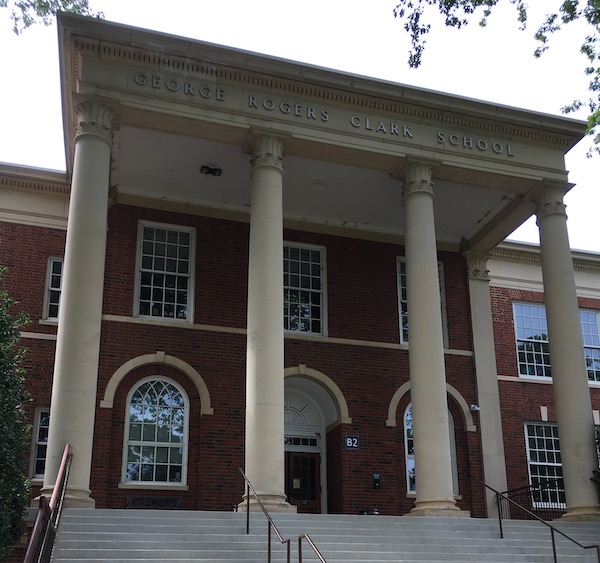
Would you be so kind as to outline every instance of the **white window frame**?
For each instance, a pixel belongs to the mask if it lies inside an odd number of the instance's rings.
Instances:
[[[408,494],[416,494],[416,484],[414,468],[415,468],[414,457],[414,447],[413,420],[411,416],[410,428],[407,419],[409,409],[412,415],[412,403],[409,403],[405,409],[403,418],[404,438],[405,467],[406,473],[406,488]],[[448,411],[448,426],[450,447],[452,471],[453,492],[456,498],[459,496],[459,486],[457,462],[457,456],[454,419],[449,409]],[[412,449],[413,453],[409,453]]]
[[[517,368],[519,377],[547,378],[551,378],[551,367],[549,353],[549,347],[548,332],[545,305],[542,303],[535,303],[516,301],[513,304],[513,322],[517,360]],[[546,339],[529,337],[519,334],[519,330],[532,330],[535,329],[540,329],[540,336],[546,334]],[[527,316],[518,314],[518,307],[525,307],[536,309],[541,313],[536,316]],[[519,345],[532,346],[540,349],[538,350],[520,350]],[[523,326],[516,320],[523,317],[524,321]],[[535,373],[523,373],[522,370],[531,371],[535,371]],[[519,359],[522,354],[524,358],[524,362]],[[542,361],[539,360],[541,356]]]
[[[556,423],[543,422],[526,422],[524,426],[524,433],[527,456],[528,475],[530,485],[534,486],[534,479],[536,479],[536,483],[545,480],[563,479],[562,464],[558,433],[558,428]],[[545,501],[537,499],[534,492],[532,492],[532,506],[537,509],[557,507],[566,507],[565,500]],[[562,487],[558,486],[549,492],[564,500],[564,483]],[[556,472],[556,475],[545,476],[541,476],[537,470],[533,471],[533,468],[544,467],[546,472]],[[530,427],[539,427],[544,429],[543,435],[536,434],[530,435]],[[532,459],[533,454],[536,458],[539,454],[548,458],[544,460]],[[553,446],[551,449],[547,448],[548,442],[550,440]],[[536,447],[532,449],[531,444],[532,440],[536,442]]]
[[[121,483],[126,486],[144,488],[165,488],[187,486],[187,474],[189,439],[189,416],[190,404],[188,395],[185,391],[178,383],[171,379],[166,377],[156,375],[147,377],[137,381],[128,394],[125,409],[125,418],[122,463]],[[128,454],[129,445],[139,446],[144,446],[144,440],[129,440],[130,428],[130,414],[131,400],[135,392],[146,383],[155,381],[162,382],[173,386],[182,396],[184,400],[185,410],[183,428],[183,437],[180,446],[182,449],[182,469],[180,481],[155,481],[131,480],[127,478]],[[146,441],[147,445],[170,448],[177,447],[177,443],[170,442]]]
[[[151,320],[158,320],[167,322],[184,323],[194,323],[194,318],[195,252],[196,229],[192,227],[168,224],[146,221],[139,221],[138,226],[135,280],[133,315],[135,317]],[[173,317],[161,315],[144,314],[140,314],[141,291],[142,273],[147,272],[156,273],[160,275],[162,272],[149,269],[142,269],[142,249],[144,228],[151,228],[162,229],[179,232],[188,233],[190,237],[189,254],[189,270],[187,276],[188,281],[187,296],[187,318],[178,318],[176,310]],[[165,272],[164,275],[179,275]],[[159,302],[164,303],[164,300]]]
[[[598,383],[600,380],[600,311],[588,309],[580,309],[579,313],[580,317],[580,322],[582,329],[582,337],[588,377],[589,381]]]
[[[327,287],[326,264],[326,249],[324,246],[284,241],[284,249],[293,249],[313,251],[318,251],[320,254],[320,290],[316,290],[312,288],[303,288],[294,286],[285,283],[286,279],[286,273],[284,270],[284,294],[287,289],[296,289],[300,291],[307,291],[310,293],[319,293],[321,301],[321,320],[321,331],[317,332],[312,330],[308,331],[290,329],[285,327],[285,295],[284,298],[284,318],[283,320],[285,333],[296,334],[314,335],[327,336],[328,331],[327,322]]]
[[[44,298],[42,319],[44,320],[57,322],[59,320],[60,308],[60,302],[64,273],[64,261],[63,257],[57,256],[52,256],[48,258],[46,272]],[[55,273],[54,268],[55,264],[60,264],[60,273]],[[51,306],[56,306],[56,315],[52,314],[50,310]],[[58,303],[52,298],[53,294],[58,295]],[[55,285],[58,280],[58,286]]]
[[[549,355],[549,339],[527,338],[519,336],[517,308],[523,306],[536,308],[543,311],[544,322],[545,326],[535,327],[525,327],[525,329],[538,328],[547,334],[546,310],[545,304],[516,301],[513,304],[513,323],[515,336],[517,359],[517,370],[520,377],[551,379],[552,368]],[[600,311],[592,309],[579,309],[579,316],[583,347],[583,351],[586,363],[588,380],[593,383],[600,383]],[[547,363],[539,363],[535,356],[539,356],[541,352],[537,351],[519,351],[519,343],[528,343],[546,345],[546,349],[543,353],[546,357]],[[520,362],[520,354],[526,354],[533,355],[533,363],[528,361]],[[543,374],[532,373],[522,374],[522,367],[526,368],[529,366],[536,371],[541,370]],[[530,325],[535,321],[534,317],[522,317],[530,319]]]
[[[34,418],[34,422],[32,430],[32,442],[30,468],[30,475],[32,480],[43,480],[44,472],[37,472],[38,460],[44,460],[44,469],[47,456],[47,452],[48,434],[50,409],[46,407],[39,407],[35,409]],[[48,424],[42,424],[42,416],[48,415],[46,420]],[[40,451],[41,447],[45,449],[45,454],[41,456]]]
[[[406,261],[404,256],[398,256],[396,261],[397,283],[398,312],[400,339],[400,344],[409,344],[409,338],[408,315],[408,299],[404,297],[407,293],[407,288],[403,281],[406,282]],[[438,263],[438,278],[440,293],[440,298],[441,314],[443,337],[443,344],[446,349],[449,345],[447,311],[445,286],[444,265],[440,260]],[[406,335],[404,328],[405,321],[407,323],[406,328]]]

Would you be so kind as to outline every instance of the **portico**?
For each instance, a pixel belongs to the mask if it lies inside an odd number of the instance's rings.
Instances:
[[[283,260],[284,228],[395,244],[406,261],[410,343],[399,351],[408,348],[417,481],[414,515],[464,515],[454,500],[446,392],[446,356],[455,352],[444,341],[437,253],[467,254],[473,274],[473,256],[483,257],[535,211],[541,228],[544,274],[553,341],[569,343],[551,348],[556,367],[555,385],[571,385],[557,374],[577,371],[577,395],[556,391],[563,454],[579,461],[564,464],[568,511],[588,519],[600,514],[600,505],[582,500],[592,498],[589,480],[595,447],[585,365],[572,366],[580,341],[570,341],[564,318],[576,318],[577,303],[551,297],[573,292],[565,214],[545,211],[546,185],[569,187],[563,155],[584,133],[583,123],[343,74],[216,46],[64,14],[59,20],[68,171],[73,177],[50,425],[49,451],[44,491],[52,489],[65,441],[73,444],[74,468],[67,500],[74,506],[94,505],[94,492],[89,490],[97,393],[101,393],[98,360],[101,337],[106,215],[109,202],[178,213],[220,218],[249,224],[246,341],[245,470],[269,511],[293,510],[284,497],[284,386],[285,354]],[[491,339],[489,293],[484,279],[473,275],[470,287],[474,366],[482,405],[495,424],[481,429],[483,472],[490,487],[506,490],[499,402]],[[220,177],[200,174],[202,165],[221,169]],[[331,336],[325,329],[312,340],[326,345]],[[189,325],[200,325],[190,312]],[[477,326],[488,331],[482,340]]]

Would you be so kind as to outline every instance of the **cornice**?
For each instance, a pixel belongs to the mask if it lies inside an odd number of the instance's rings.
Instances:
[[[560,147],[563,151],[573,145],[573,134],[562,134],[556,131],[548,131],[533,124],[521,125],[502,122],[499,117],[484,118],[467,113],[467,109],[457,110],[430,107],[426,105],[433,93],[424,91],[423,106],[402,98],[407,90],[404,86],[359,77],[347,84],[334,84],[337,74],[332,72],[327,84],[317,84],[316,71],[312,72],[310,77],[304,76],[297,78],[275,76],[255,70],[242,69],[226,63],[206,63],[189,56],[183,56],[154,51],[149,48],[137,47],[103,40],[76,36],[74,40],[74,77],[81,77],[81,54],[154,68],[161,72],[168,72],[188,76],[192,75],[205,80],[227,82],[247,88],[277,92],[283,95],[320,100],[324,103],[372,112],[378,115],[393,115],[395,119],[404,119],[475,132],[484,135],[496,136],[525,142]],[[281,71],[283,67],[279,64],[274,73]],[[244,62],[253,55],[245,53]],[[479,101],[479,113],[485,104]],[[381,92],[375,91],[379,84]],[[326,76],[321,68],[322,77]]]
[[[527,263],[535,265],[541,265],[541,258],[539,246],[533,246],[528,248],[523,245],[517,245],[516,249],[505,246],[501,246],[494,249],[490,252],[490,258],[502,261],[507,261],[523,263]],[[574,269],[581,271],[596,272],[600,272],[600,255],[595,253],[585,253],[581,251],[572,251]]]
[[[8,174],[0,172],[0,187],[7,187],[21,191],[34,192],[43,192],[52,195],[69,195],[70,191],[70,187],[67,181],[62,182],[46,180],[42,178],[35,178],[24,175],[18,175]]]

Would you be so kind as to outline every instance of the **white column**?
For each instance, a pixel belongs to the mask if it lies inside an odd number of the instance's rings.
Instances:
[[[73,176],[71,189],[53,382],[47,459],[42,494],[50,494],[56,479],[65,443],[71,443],[73,458],[66,497],[67,507],[93,507],[96,503],[90,496],[90,483],[100,339],[107,224],[107,213],[113,114],[109,109],[92,103],[83,103],[76,108],[78,123],[76,128]]]
[[[443,336],[433,204],[433,188],[430,164],[410,163],[405,167],[403,194],[405,225],[405,249],[409,314],[409,358],[415,453],[415,467],[417,497],[411,514],[444,516],[465,515],[456,505],[453,492],[451,451],[448,426],[448,410],[446,390]]]
[[[487,268],[488,255],[476,253],[468,253],[467,258],[474,359],[477,383],[480,431],[484,482],[501,493],[508,489],[507,482],[499,391],[496,362],[491,304],[489,289],[489,272]],[[495,494],[487,488],[485,492],[487,518],[498,517],[498,509]]]
[[[563,197],[567,189],[563,186],[549,186],[540,190],[535,197],[537,220],[539,229],[542,267],[554,395],[564,479],[567,508],[565,518],[575,520],[600,520],[600,508],[597,490],[591,479],[593,470],[598,468],[594,434],[594,424],[582,337],[572,259],[567,230],[567,219]]]
[[[292,507],[286,501],[284,475],[284,343],[283,320],[283,142],[278,138],[262,135],[252,141],[253,157],[251,163],[251,212],[249,252],[247,339],[245,472],[268,511],[291,511]],[[252,505],[251,510],[258,508]]]

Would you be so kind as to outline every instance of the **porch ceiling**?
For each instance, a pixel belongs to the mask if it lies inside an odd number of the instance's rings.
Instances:
[[[123,125],[115,151],[115,163],[112,181],[118,193],[160,200],[237,211],[250,212],[250,156],[242,151],[241,144],[232,144]],[[390,171],[372,169],[327,161],[326,150],[321,161],[291,154],[285,157],[284,214],[286,218],[310,223],[399,236],[404,234],[401,182],[390,177]],[[519,203],[520,196],[505,190],[480,185],[444,179],[450,170],[442,166],[434,171],[435,212],[437,239],[458,248],[462,241],[475,238]],[[516,228],[524,218],[523,213],[513,215],[503,230]],[[219,177],[200,173],[203,165],[219,168],[223,172]],[[463,172],[464,177],[478,179]]]

